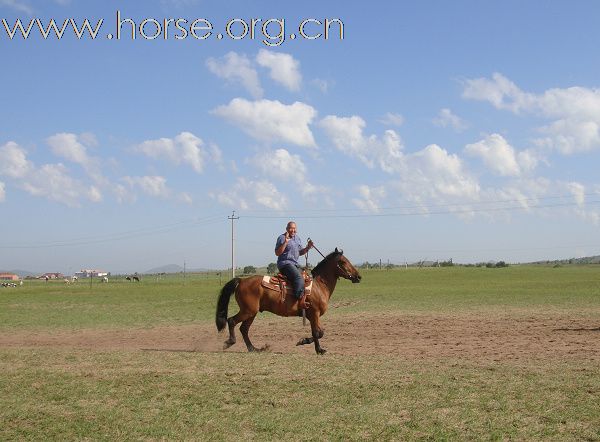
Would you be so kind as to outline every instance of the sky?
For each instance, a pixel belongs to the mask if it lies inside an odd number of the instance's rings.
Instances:
[[[422,260],[448,260],[464,263],[505,260],[512,263],[600,255],[600,55],[600,4],[596,1],[438,1],[356,2],[352,1],[154,0],[135,2],[64,0],[0,0],[0,228],[0,270],[73,273],[85,267],[126,274],[172,263],[193,268],[225,269],[231,266],[233,226],[235,266],[262,266],[275,261],[274,242],[289,220],[295,220],[304,243],[309,236],[324,255],[338,246],[352,262],[409,263]],[[315,265],[321,256],[311,250],[308,261]]]

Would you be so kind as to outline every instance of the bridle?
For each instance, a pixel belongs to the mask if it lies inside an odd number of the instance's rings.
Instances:
[[[338,279],[341,276],[348,280],[353,281],[353,276],[345,269],[340,265],[340,261],[339,260],[336,264],[337,269],[343,274],[339,276],[338,275]],[[315,246],[313,241],[313,246],[312,246],[325,260],[325,257],[321,251]],[[307,250],[306,256],[306,260],[308,263],[308,252]],[[310,237],[309,239],[308,237],[307,241],[311,241]]]

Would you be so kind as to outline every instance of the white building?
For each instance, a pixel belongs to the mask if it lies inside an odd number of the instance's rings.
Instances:
[[[108,276],[108,272],[102,271],[100,270],[84,269],[77,272],[76,271],[74,275],[78,278],[101,277]]]

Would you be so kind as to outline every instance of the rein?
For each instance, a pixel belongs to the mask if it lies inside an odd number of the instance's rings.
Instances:
[[[321,252],[314,244],[314,243],[313,241],[313,246],[312,246],[324,259],[325,257]],[[311,241],[310,237],[309,239],[308,237],[308,241]],[[308,252],[307,253],[308,255]]]

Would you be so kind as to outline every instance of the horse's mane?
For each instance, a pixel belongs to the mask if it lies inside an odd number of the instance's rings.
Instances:
[[[344,253],[342,252],[337,250],[330,253],[311,270],[311,273],[314,278],[317,274],[318,274],[323,271],[326,266],[326,262],[327,262],[331,259],[341,255]]]

